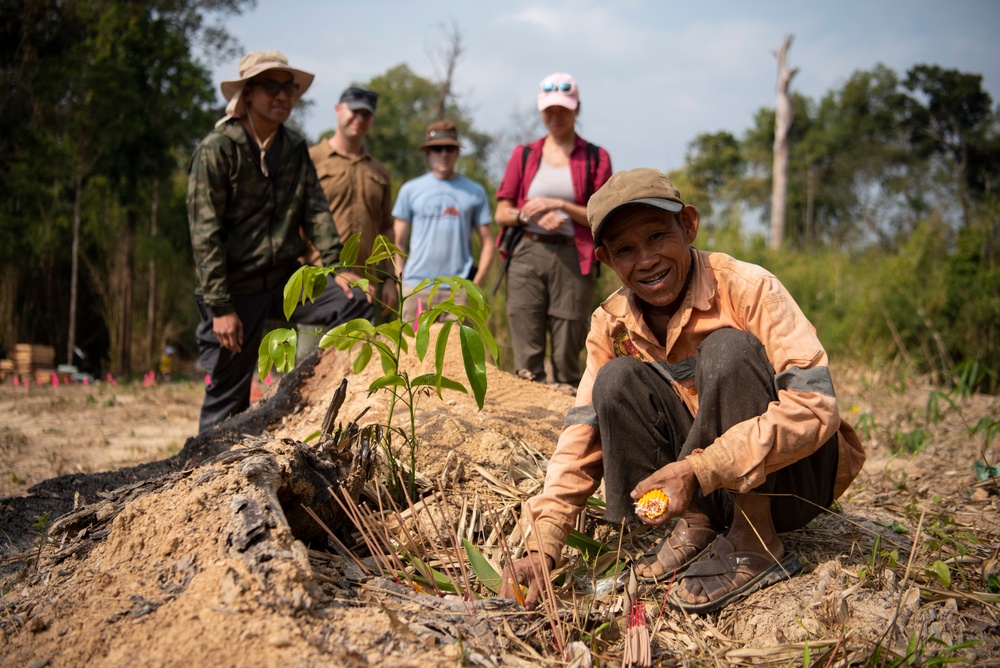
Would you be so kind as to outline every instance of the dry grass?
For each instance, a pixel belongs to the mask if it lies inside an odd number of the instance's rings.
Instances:
[[[643,528],[631,530],[604,524],[600,507],[589,507],[577,527],[611,547],[609,553],[588,559],[576,549],[566,549],[565,560],[552,574],[537,612],[528,613],[512,602],[489,608],[494,594],[479,582],[459,541],[464,538],[475,544],[496,571],[523,554],[532,529],[519,520],[521,504],[541,488],[545,458],[522,441],[510,441],[507,470],[501,475],[475,466],[489,490],[469,497],[456,488],[426,484],[424,497],[402,510],[385,508],[387,495],[378,489],[369,489],[371,509],[355,513],[359,551],[366,553],[365,562],[403,586],[379,601],[388,610],[425,590],[417,581],[436,581],[415,562],[446,575],[461,595],[469,621],[487,619],[493,637],[477,636],[480,646],[500,649],[506,665],[591,665],[591,659],[606,665],[628,658],[632,665],[646,665],[629,627],[639,626],[636,609],[648,610],[648,655],[653,665],[759,666],[764,665],[928,665],[945,660],[987,666],[1000,647],[1000,596],[988,590],[991,573],[996,578],[999,529],[996,491],[967,486],[968,476],[953,476],[954,489],[931,489],[941,453],[935,447],[905,461],[891,455],[880,462],[878,453],[836,512],[827,511],[808,528],[786,535],[786,545],[806,563],[804,573],[709,616],[687,616],[665,606],[666,585],[638,587],[634,607],[621,585],[623,578],[600,576],[617,560],[639,555],[652,546],[660,534]],[[469,653],[475,634],[456,632]],[[430,593],[444,600],[456,597],[438,588]],[[421,557],[417,562],[390,557],[404,553]],[[944,587],[942,564],[951,579]],[[576,659],[583,648],[590,659]]]

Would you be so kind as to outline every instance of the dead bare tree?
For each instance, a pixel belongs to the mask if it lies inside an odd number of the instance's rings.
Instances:
[[[429,55],[434,66],[436,78],[440,81],[440,91],[435,119],[440,120],[447,118],[447,102],[453,95],[454,74],[459,60],[464,51],[461,32],[456,22],[452,21],[450,25],[440,25],[441,31],[444,38],[444,46],[433,50]]]
[[[797,74],[798,68],[788,69],[787,64],[787,54],[793,39],[793,35],[786,35],[780,48],[773,52],[778,62],[778,79],[776,93],[775,134],[773,149],[773,159],[771,225],[770,247],[775,250],[779,250],[783,243],[785,228],[788,183],[787,178],[789,155],[789,135],[793,120],[793,109],[789,91],[792,78]]]

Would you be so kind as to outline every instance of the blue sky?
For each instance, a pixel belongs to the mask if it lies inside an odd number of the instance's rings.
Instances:
[[[337,0],[258,0],[258,8],[225,22],[246,50],[278,49],[287,55],[291,64],[317,74],[308,95],[316,104],[302,121],[312,138],[334,125],[332,109],[342,89],[354,81],[365,81],[403,62],[422,77],[435,78],[433,54],[444,46],[441,25],[457,25],[465,48],[456,73],[456,90],[479,130],[500,135],[516,131],[516,114],[533,114],[538,81],[553,71],[570,71],[579,82],[582,105],[579,134],[609,149],[616,170],[644,166],[668,170],[682,166],[687,144],[699,133],[726,130],[739,135],[750,126],[756,109],[773,105],[777,63],[772,54],[787,33],[794,35],[789,64],[800,69],[792,88],[814,99],[843,84],[853,72],[883,63],[902,75],[915,64],[926,63],[982,74],[996,105],[1000,99],[1000,2],[989,0],[881,0],[797,3],[790,0],[693,2],[622,0],[615,3],[578,0],[437,1],[372,0],[348,3]],[[213,65],[214,82],[236,77],[239,57]]]

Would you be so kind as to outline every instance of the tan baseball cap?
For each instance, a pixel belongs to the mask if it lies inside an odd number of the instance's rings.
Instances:
[[[623,207],[636,204],[647,205],[674,213],[680,212],[685,206],[677,189],[666,174],[651,168],[636,168],[615,173],[590,199],[587,206],[587,217],[593,234],[595,248],[601,245],[600,237],[602,230],[613,214]]]

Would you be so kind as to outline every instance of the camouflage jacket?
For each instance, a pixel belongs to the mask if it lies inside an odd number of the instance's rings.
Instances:
[[[196,268],[197,292],[215,317],[233,312],[231,296],[263,292],[284,281],[297,267],[306,250],[300,228],[319,251],[325,266],[336,266],[342,245],[303,138],[285,126],[278,170],[266,178],[260,168],[260,156],[251,148],[247,135],[238,119],[233,119],[212,131],[196,149],[189,165],[187,203],[189,224]]]

